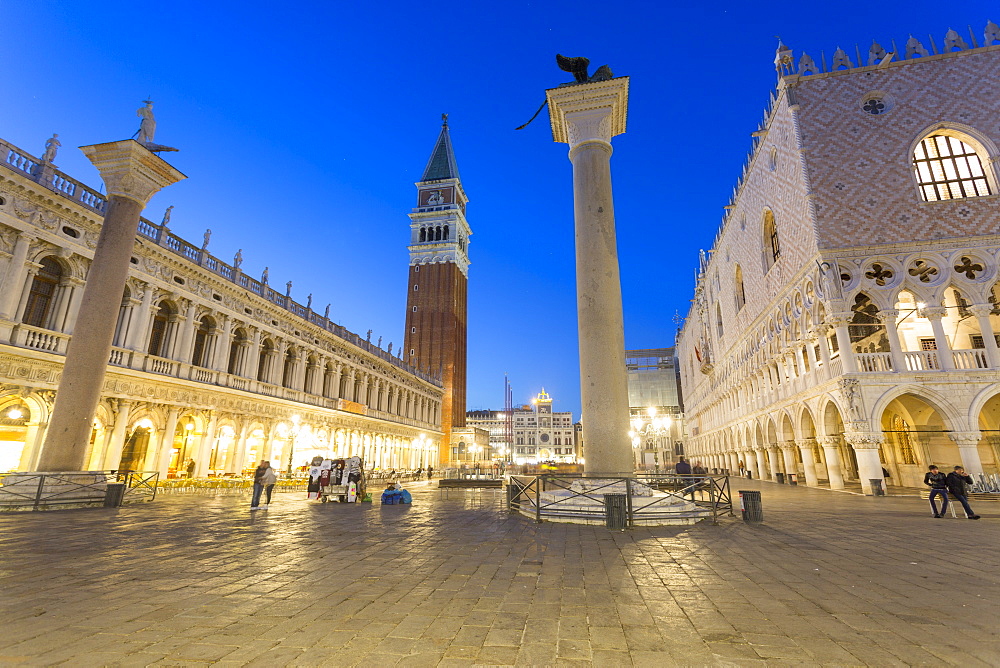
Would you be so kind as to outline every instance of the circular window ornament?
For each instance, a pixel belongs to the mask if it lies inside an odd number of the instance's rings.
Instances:
[[[549,440],[549,434],[545,433],[544,433],[540,435],[540,441],[543,443],[547,443]]]
[[[883,115],[891,110],[894,106],[894,99],[889,95],[881,91],[871,91],[862,97],[860,101],[860,108],[866,114],[874,116]]]

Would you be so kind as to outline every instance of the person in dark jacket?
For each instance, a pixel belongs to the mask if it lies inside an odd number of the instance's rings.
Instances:
[[[689,475],[693,472],[690,465],[685,459],[681,456],[675,466],[675,470],[676,474],[681,475]]]
[[[935,518],[942,518],[948,507],[947,480],[947,476],[939,471],[937,465],[930,465],[927,475],[925,474],[924,484],[931,487],[929,499]],[[943,500],[940,512],[939,513],[935,501],[935,496],[941,496]]]
[[[962,505],[966,513],[968,519],[980,519],[980,516],[974,513],[969,504],[967,498],[967,490],[966,485],[972,485],[974,481],[971,477],[966,474],[963,466],[955,466],[954,471],[948,474],[946,478],[946,482],[948,490]]]

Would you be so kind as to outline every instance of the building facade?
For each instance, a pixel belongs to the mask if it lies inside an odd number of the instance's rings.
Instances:
[[[688,453],[734,471],[741,461],[754,475],[770,479],[795,474],[802,483],[840,488],[854,480],[869,494],[887,470],[890,483],[920,486],[927,465],[964,465],[969,473],[996,472],[1000,456],[1000,366],[996,334],[1000,332],[998,156],[998,104],[990,83],[1000,72],[1000,28],[991,22],[981,36],[948,31],[939,45],[910,37],[902,49],[873,46],[850,53],[838,48],[829,64],[780,46],[776,58],[779,80],[709,256],[703,256],[692,306],[677,342],[689,435]]]
[[[200,247],[170,233],[167,214],[161,224],[142,219],[121,304],[115,337],[87,456],[89,469],[155,470],[172,477],[193,468],[194,476],[237,474],[264,457],[282,469],[303,464],[316,454],[363,457],[367,467],[417,468],[439,459],[442,383],[334,323],[305,305],[242,272],[239,252],[230,265],[208,253],[208,234]],[[3,159],[0,168],[0,470],[35,470],[67,346],[80,317],[79,305],[106,205],[104,196],[56,169],[50,159],[39,159],[6,142],[0,142]]]
[[[684,416],[681,402],[680,385],[674,356],[675,348],[625,350],[630,412],[630,431],[637,470],[658,471],[669,470],[683,452],[684,432]]]
[[[403,358],[410,366],[442,379],[441,423],[444,433],[439,465],[443,467],[456,465],[460,439],[453,438],[452,428],[465,427],[467,335],[467,310],[468,244],[472,231],[464,215],[468,200],[463,189],[445,117],[437,142],[417,187],[417,204],[409,215],[411,223],[411,241],[409,247],[409,275]]]
[[[513,409],[513,461],[518,464],[536,464],[541,462],[578,463],[578,454],[575,439],[575,431],[571,412],[553,412],[553,398],[543,390],[528,404]]]

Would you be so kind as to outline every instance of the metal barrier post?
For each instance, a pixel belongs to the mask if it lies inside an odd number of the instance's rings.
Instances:
[[[884,479],[870,479],[870,483],[872,491],[872,496],[886,496],[886,492],[882,484]]]
[[[761,491],[741,490],[738,492],[740,500],[740,505],[743,521],[746,523],[759,523],[763,522],[763,517],[761,495]]]
[[[104,507],[113,508],[117,508],[122,506],[126,487],[126,483],[108,483],[106,488],[104,502]]]
[[[626,486],[626,501],[627,507],[626,522],[626,526],[630,527],[633,526],[634,520],[632,501],[632,497],[631,478],[625,478]]]
[[[536,514],[536,522],[541,523],[540,495],[542,478],[542,476],[535,477],[535,486],[536,496],[535,500]]]

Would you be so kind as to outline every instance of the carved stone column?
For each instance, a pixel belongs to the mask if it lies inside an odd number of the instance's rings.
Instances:
[[[88,316],[79,323],[68,347],[52,417],[39,463],[41,470],[64,471],[80,470],[83,466],[93,418],[110,355],[117,317],[133,251],[141,211],[152,196],[162,188],[186,177],[137,141],[126,140],[81,148],[99,170],[106,185],[109,196],[104,220],[79,309]]]
[[[8,320],[12,319],[28,275],[28,268],[26,264],[28,254],[31,244],[35,239],[35,235],[29,232],[21,232],[16,239],[12,255],[3,281],[4,289],[0,294],[0,319]]]
[[[889,343],[893,369],[896,372],[903,372],[907,370],[904,356],[896,324],[899,312],[896,310],[883,310],[878,313],[878,317],[885,326],[887,337]]]
[[[808,486],[818,486],[818,481],[816,466],[815,455],[813,447],[813,441],[809,440],[801,440],[796,442],[798,448],[802,459],[805,478],[805,481]]]
[[[823,447],[827,470],[827,476],[831,489],[842,489],[845,487],[842,468],[840,460],[839,445],[839,440],[834,437],[818,437],[817,442]]]
[[[791,482],[790,476],[794,474],[797,482],[798,476],[798,468],[795,453],[796,446],[794,441],[789,441],[781,444],[780,448],[782,453],[783,461],[786,477],[786,484]]]
[[[995,369],[1000,367],[1000,351],[998,348],[990,317],[992,309],[992,305],[988,304],[977,304],[968,308],[976,318],[979,325],[983,341],[986,358],[989,367]]]
[[[569,144],[573,171],[576,242],[577,297],[581,379],[581,390],[586,468],[587,472],[632,473],[634,464],[629,436],[629,410],[627,380],[624,359],[624,341],[621,292],[610,169],[611,138],[625,131],[629,81],[625,76],[604,81],[559,87],[546,91],[554,140]]]
[[[981,440],[982,434],[977,431],[972,431],[968,432],[948,432],[948,436],[958,447],[961,461],[967,475],[977,475],[983,473],[983,469],[978,448],[979,441]]]
[[[834,326],[844,373],[852,373],[857,372],[857,363],[851,343],[848,326],[851,316],[848,314],[833,314],[826,319],[828,323]]]
[[[778,456],[778,447],[774,444],[768,444],[766,448],[770,474],[769,478],[773,481],[777,481],[777,475],[780,471]]]
[[[759,480],[769,479],[767,467],[765,463],[766,452],[765,448],[761,446],[757,446],[753,450],[756,463],[756,475]]]
[[[930,321],[934,335],[937,348],[937,356],[939,365],[942,370],[954,370],[954,362],[951,348],[944,330],[942,319],[947,313],[946,307],[927,307],[922,310],[922,315]]]
[[[117,403],[117,409],[111,438],[107,448],[103,455],[103,470],[117,470],[121,459],[125,441],[129,415],[133,402],[125,399],[119,399]],[[38,469],[44,471],[48,470],[40,463]],[[44,458],[44,448],[42,454]]]
[[[880,432],[862,432],[845,432],[844,437],[854,450],[858,465],[858,474],[862,487],[863,492],[867,495],[873,495],[871,480],[880,480],[883,490],[885,483],[879,453],[879,447],[882,442],[883,437]]]
[[[157,451],[155,468],[159,473],[162,479],[166,479],[168,473],[170,461],[172,453],[178,419],[180,412],[180,408],[172,406],[168,408],[166,424],[160,435]],[[179,461],[178,466],[183,465]]]
[[[154,293],[154,287],[150,284],[146,284],[144,288],[140,306],[139,305],[137,315],[131,319],[129,330],[126,335],[125,347],[130,350],[138,351],[144,349],[147,343],[146,334],[151,315],[152,301]]]

